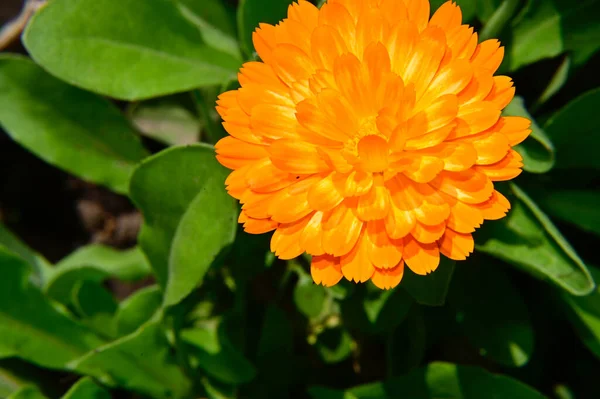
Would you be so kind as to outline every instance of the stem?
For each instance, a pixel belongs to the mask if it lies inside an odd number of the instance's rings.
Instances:
[[[480,41],[496,37],[501,33],[507,23],[514,15],[520,3],[520,0],[505,0],[490,18],[480,33]]]
[[[211,115],[211,109],[208,105],[207,100],[208,95],[207,95],[206,91],[201,91],[200,89],[192,90],[192,96],[197,108],[198,113],[203,122],[204,132],[205,130],[207,140],[209,143],[214,145],[222,136],[222,134],[216,123],[213,119]]]

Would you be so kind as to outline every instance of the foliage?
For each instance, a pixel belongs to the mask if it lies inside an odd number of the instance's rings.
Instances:
[[[267,236],[250,236],[237,227],[238,208],[224,189],[225,169],[215,160],[213,144],[224,134],[213,106],[218,93],[232,86],[241,63],[256,58],[250,36],[259,22],[275,23],[284,17],[291,0],[51,0],[32,16],[22,36],[23,49],[0,53],[0,126],[9,138],[48,164],[46,170],[58,169],[98,190],[121,199],[144,219],[134,244],[117,247],[93,242],[57,254],[37,242],[4,205],[4,188],[0,196],[4,225],[0,225],[0,396],[11,398],[139,398],[259,398],[372,399],[600,397],[595,378],[600,369],[600,293],[594,284],[600,277],[595,244],[600,233],[599,149],[600,65],[600,1],[536,0],[457,0],[465,19],[487,37],[499,37],[507,49],[501,71],[515,79],[518,94],[504,113],[532,118],[533,134],[517,148],[526,163],[517,184],[501,186],[513,206],[506,219],[488,223],[476,233],[477,253],[465,262],[444,261],[431,276],[418,276],[407,269],[399,287],[390,291],[344,282],[330,289],[313,284],[305,259],[276,261],[269,250]],[[134,287],[124,298],[114,287]],[[432,10],[443,3],[433,0]]]

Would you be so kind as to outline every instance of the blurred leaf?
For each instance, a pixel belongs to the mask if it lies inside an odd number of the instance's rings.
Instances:
[[[425,355],[426,346],[428,337],[423,313],[420,305],[413,305],[410,310],[407,316],[399,326],[393,331],[388,339],[386,351],[388,374],[392,376],[402,375],[420,365]]]
[[[568,315],[571,322],[583,342],[596,357],[600,358],[600,288],[597,287],[590,295],[582,297],[577,297],[566,294],[561,295],[569,310]],[[600,269],[596,267],[589,267],[591,273],[595,281],[600,281]]]
[[[104,384],[110,386],[116,386],[131,390],[157,398],[184,398],[188,396],[191,383],[176,363],[163,330],[160,324],[159,314],[154,319],[138,329],[133,333],[96,349],[71,363],[71,367],[78,372],[95,377]]]
[[[158,286],[154,285],[137,290],[120,304],[115,317],[115,323],[116,333],[120,336],[132,333],[149,320],[155,312],[159,309],[162,302],[162,292]]]
[[[520,295],[503,270],[492,264],[474,263],[468,263],[456,270],[448,300],[450,305],[456,313],[456,320],[462,328],[464,333],[482,356],[487,357],[505,366],[512,367],[521,367],[527,363],[533,351],[534,341],[533,331],[527,308]]]
[[[513,42],[509,49],[510,68],[514,70],[542,59],[554,57],[566,51],[570,51],[573,57],[573,61],[576,65],[584,63],[600,46],[600,1],[594,0],[575,2],[571,0],[534,0],[524,17],[513,29]]]
[[[435,362],[424,368],[416,370],[406,375],[383,382],[372,383],[354,388],[348,391],[359,399],[395,399],[399,398],[422,399],[436,399],[440,398],[467,399],[493,398],[498,399],[544,399],[544,396],[519,381],[500,375],[495,375],[476,367],[462,366],[441,362]]]
[[[576,225],[586,231],[600,235],[600,192],[596,191],[570,190],[552,191],[545,194],[540,200],[543,207],[553,216],[567,223]]]
[[[198,26],[202,34],[202,37],[209,46],[227,53],[237,58],[241,57],[236,34],[234,14],[228,9],[227,4],[220,0],[174,0],[185,17]]]
[[[571,68],[571,57],[568,55],[563,58],[561,63],[555,72],[550,81],[536,102],[535,105],[536,108],[546,102],[556,94],[566,83],[569,77],[569,73]],[[531,109],[535,111],[535,107]]]
[[[309,318],[317,318],[323,311],[327,297],[326,289],[323,286],[315,284],[310,276],[306,274],[301,274],[295,287],[293,295],[295,303],[299,311]]]
[[[329,328],[317,336],[316,348],[324,362],[329,364],[341,362],[342,361],[349,357],[352,351],[353,340],[349,333],[344,328],[338,327],[336,328]]]
[[[341,391],[317,386],[313,386],[308,389],[308,393],[312,399],[357,399],[357,397],[352,394],[348,392]]]
[[[201,384],[206,392],[207,399],[237,399],[236,391],[236,387],[231,385],[223,384],[205,375],[201,380]]]
[[[88,330],[57,310],[42,294],[39,290],[28,282],[30,267],[20,258],[0,247],[0,268],[2,276],[0,280],[0,357],[17,356],[30,362],[48,368],[65,368],[68,362],[94,348],[101,345],[103,341]]]
[[[207,374],[224,383],[237,385],[249,382],[255,377],[256,371],[253,365],[238,351],[233,346],[223,331],[222,323],[216,323],[212,325],[200,326],[196,328],[183,330],[181,334],[183,340],[194,348],[192,351],[199,365]]]
[[[44,289],[48,296],[62,303],[69,303],[71,299],[71,293],[75,284],[80,281],[99,282],[109,277],[115,277],[122,280],[137,280],[147,276],[150,272],[148,262],[139,248],[122,251],[96,244],[82,247],[60,261],[52,270]]]
[[[72,386],[69,390],[61,399],[111,399],[110,393],[103,388],[96,384],[90,377],[85,377],[80,379],[77,383]]]
[[[481,22],[486,23],[492,16],[496,10],[497,10],[504,0],[477,0],[476,13],[478,18]]]
[[[529,197],[528,195],[515,185],[511,184],[512,192],[516,197],[512,204],[512,208],[507,217],[499,221],[486,223],[479,236],[483,238],[483,243],[476,246],[479,250],[501,259],[518,267],[539,278],[551,281],[571,294],[580,296],[589,294],[594,289],[594,283],[585,265],[574,250],[549,219]]]
[[[41,255],[30,248],[5,226],[0,222],[0,245],[4,247],[19,256],[30,265],[33,266],[34,272],[31,277],[34,284],[38,286],[44,283],[52,271],[52,265]]]
[[[522,2],[521,0],[503,0],[498,6],[489,16],[486,20],[483,28],[479,34],[479,42],[498,37],[504,29],[506,25],[514,16]]]
[[[225,169],[216,162],[213,147],[202,144],[197,144],[184,147],[176,147],[165,150],[147,159],[135,171],[131,180],[131,197],[143,214],[144,222],[139,238],[139,244],[146,254],[151,263],[159,283],[163,286],[168,285],[168,295],[165,300],[167,304],[175,303],[189,293],[197,284],[217,253],[233,239],[235,208],[233,202],[224,189]],[[190,272],[194,274],[182,275]]]
[[[513,116],[520,116],[531,120],[531,127],[532,131],[529,137],[523,142],[514,148],[523,156],[524,170],[533,173],[544,173],[550,170],[554,164],[554,146],[546,134],[537,124],[535,120],[529,113],[525,107],[523,99],[516,95],[513,100],[508,105],[503,112],[504,115]]]
[[[76,311],[82,319],[81,322],[101,336],[109,338],[115,338],[116,334],[115,327],[112,322],[117,308],[117,304],[112,294],[105,289],[100,283],[89,281],[80,281],[75,286],[72,293],[73,298],[72,303]]]
[[[259,23],[265,23],[275,25],[287,16],[288,5],[292,4],[293,0],[240,0],[237,13],[237,19],[239,39],[243,50],[248,57],[254,53],[254,48],[252,40],[252,34],[259,25]]]
[[[162,103],[153,105],[142,103],[134,108],[131,117],[134,124],[144,135],[168,145],[180,145],[191,144],[198,141],[200,128],[200,122],[197,117],[183,107],[176,104]]]
[[[30,385],[36,386],[40,390],[50,397],[56,397],[60,396],[64,389],[56,379],[56,373],[49,371],[17,358],[0,359],[0,398],[4,398],[24,387]]]
[[[147,155],[133,129],[119,110],[103,98],[68,85],[49,75],[39,67],[24,57],[12,55],[0,55],[0,124],[14,140],[47,162],[63,169],[85,180],[106,186],[119,193],[126,193],[130,176],[136,163]],[[52,47],[45,43],[46,49]],[[61,54],[60,59],[65,60]]]
[[[600,107],[600,89],[595,89],[584,94],[572,101],[549,119],[544,128],[557,148],[557,167],[564,168],[568,167],[575,168],[583,168],[588,167],[600,169],[600,158],[597,153],[597,149],[600,144],[600,137],[597,133],[600,129],[600,119],[594,115]]]
[[[25,386],[7,397],[7,399],[47,399],[38,388],[32,385],[27,385],[29,386]]]
[[[180,6],[184,3],[168,0],[155,0],[151,2],[141,2],[137,0],[54,0],[40,10],[33,16],[23,36],[24,44],[34,60],[54,75],[68,82],[105,95],[126,100],[142,99],[189,90],[201,86],[220,84],[235,74],[241,63],[236,57],[215,49],[204,43],[202,30],[197,23],[198,17]],[[214,29],[208,35],[214,42]],[[125,15],[127,23],[122,22]]]
[[[407,267],[405,267],[404,276],[399,286],[405,289],[418,303],[429,306],[442,306],[445,302],[448,289],[454,270],[455,262],[445,257],[440,257],[440,263],[437,269],[428,275],[424,276],[418,275],[414,273]]]
[[[404,318],[407,314],[413,302],[412,298],[403,290],[398,289],[390,290],[382,290],[369,283],[364,290],[357,290],[348,298],[341,303],[342,317],[345,325],[352,329],[357,329],[364,332],[372,334],[378,334],[391,332]]]

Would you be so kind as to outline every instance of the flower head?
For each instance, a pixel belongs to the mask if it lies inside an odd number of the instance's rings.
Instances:
[[[502,218],[511,206],[505,197],[494,189],[493,182],[512,179],[521,172],[522,158],[512,147],[528,137],[530,123],[526,118],[501,116],[501,111],[515,95],[511,79],[505,76],[493,76],[504,56],[498,40],[480,42],[470,26],[462,25],[460,7],[448,1],[430,17],[429,0],[329,0],[320,10],[305,0],[289,6],[288,17],[276,26],[261,24],[252,37],[261,62],[246,62],[239,74],[240,89],[221,94],[217,107],[229,136],[216,143],[218,161],[233,170],[226,181],[228,192],[243,204],[239,220],[247,232],[259,234],[275,230],[270,247],[281,259],[291,259],[306,252],[312,255],[311,273],[315,282],[331,287],[343,277],[358,282],[372,281],[376,286],[387,289],[399,284],[406,264],[416,274],[428,274],[437,268],[441,254],[456,260],[464,260],[474,249],[472,234],[484,221]]]

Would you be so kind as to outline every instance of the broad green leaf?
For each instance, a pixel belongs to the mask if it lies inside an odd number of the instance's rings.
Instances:
[[[40,285],[44,283],[52,271],[52,265],[41,255],[30,248],[5,226],[0,223],[0,244],[20,257],[33,267],[34,271],[31,276],[33,284]]]
[[[600,159],[597,153],[597,149],[600,144],[600,137],[597,133],[600,129],[600,119],[594,116],[600,106],[600,89],[595,89],[582,95],[557,112],[545,125],[545,129],[557,149],[557,167],[564,168],[600,168]]]
[[[187,344],[193,346],[191,350],[199,366],[207,374],[221,382],[235,385],[249,382],[255,377],[256,373],[254,366],[238,351],[234,348],[224,332],[221,323],[215,323],[211,325],[201,326],[191,329],[186,329],[181,332],[182,338]]]
[[[455,262],[445,257],[441,257],[439,266],[435,271],[428,275],[424,276],[418,275],[414,273],[407,267],[405,267],[403,278],[399,286],[406,290],[419,304],[431,306],[442,306],[445,302],[448,289],[454,270]]]
[[[515,147],[515,148],[523,158],[524,170],[533,173],[544,173],[550,170],[554,164],[554,146],[546,134],[537,124],[535,120],[529,113],[525,107],[523,99],[517,95],[503,111],[503,115],[514,116],[520,116],[531,120],[531,134],[525,141]]]
[[[111,339],[116,337],[115,328],[113,322],[114,315],[117,309],[117,304],[115,299],[111,293],[106,290],[99,282],[84,280],[78,282],[74,287],[72,293],[72,304],[75,310],[80,317],[82,324],[87,326],[101,336]]]
[[[150,272],[148,262],[139,248],[135,248],[123,251],[119,251],[112,248],[96,244],[92,244],[79,249],[63,259],[53,269],[44,288],[47,295],[52,298],[63,303],[68,303],[71,298],[71,293],[75,284],[84,280],[99,282],[109,277],[114,277],[124,280],[137,280],[147,276]]]
[[[571,56],[567,55],[564,58],[552,77],[550,81],[532,108],[535,112],[535,109],[546,102],[561,90],[568,80],[572,62],[571,61]]]
[[[88,377],[82,378],[70,388],[68,392],[61,399],[111,399],[110,393],[103,388],[98,385],[94,380]]]
[[[574,65],[582,64],[595,52],[600,48],[600,0],[590,0],[575,2],[568,0],[534,0],[523,18],[513,29],[513,42],[509,49],[510,68],[514,70],[542,59],[554,57],[566,51],[572,52]]]
[[[600,192],[596,191],[572,190],[565,190],[563,191],[553,191],[546,193],[540,198],[541,204],[551,215],[565,222],[576,225],[586,231],[600,235]]]
[[[89,90],[120,99],[131,100],[147,98],[189,90],[197,87],[218,84],[228,80],[238,69],[240,62],[236,57],[211,47],[203,39],[203,33],[196,20],[197,16],[181,7],[182,3],[173,0],[156,0],[149,2],[134,0],[54,0],[37,12],[31,20],[23,37],[25,45],[35,61],[54,75],[66,81]]]
[[[0,247],[0,273],[2,277],[0,281],[0,357],[16,356],[35,364],[49,368],[65,368],[70,361],[103,344],[103,341],[87,329],[58,311],[50,301],[35,287],[28,282],[30,267],[21,258]]]
[[[321,357],[324,362],[329,364],[341,362],[350,356],[354,344],[351,336],[345,329],[341,327],[331,328],[327,329],[318,335],[315,346]]]
[[[152,320],[131,334],[96,349],[82,357],[71,362],[70,365],[73,370],[96,378],[102,383],[108,386],[120,387],[160,399],[175,398],[188,398],[191,383],[177,364],[164,332],[160,324],[160,318],[158,313]]]
[[[132,333],[149,320],[155,312],[159,309],[162,302],[162,292],[158,286],[154,285],[136,291],[127,298],[120,304],[115,317],[115,326],[117,334],[120,336]]]
[[[483,28],[479,34],[479,40],[482,41],[498,37],[504,29],[507,24],[513,17],[521,4],[521,0],[503,0],[495,10],[490,14],[488,19],[486,20]]]
[[[357,290],[349,297],[341,303],[342,318],[345,324],[351,328],[372,334],[390,333],[401,322],[407,314],[413,302],[412,298],[403,290],[398,289],[392,290],[382,290],[371,284],[364,286],[364,290]]]
[[[259,25],[259,23],[265,23],[275,25],[287,16],[288,5],[292,4],[293,0],[240,0],[237,13],[237,19],[239,39],[243,50],[249,56],[254,53],[254,48],[252,40],[252,34]]]
[[[399,398],[424,399],[450,398],[455,399],[479,399],[483,398],[506,399],[544,399],[543,395],[517,380],[505,376],[492,374],[480,368],[467,366],[462,366],[441,362],[434,362],[425,368],[416,370],[404,376],[395,378],[384,382],[378,382],[360,386],[348,391],[359,399],[395,399]]]
[[[492,16],[500,6],[504,0],[477,0],[476,13],[479,20],[485,24]]]
[[[428,337],[422,307],[418,305],[413,305],[401,324],[392,332],[388,338],[386,352],[388,375],[392,376],[401,375],[420,365],[425,355]]]
[[[584,343],[596,357],[600,358],[600,288],[597,287],[591,294],[583,297],[577,297],[566,294],[561,295],[569,310],[568,315],[570,320]],[[590,271],[596,281],[600,281],[600,268],[594,267],[589,267]]]
[[[237,393],[236,386],[221,383],[213,379],[208,376],[203,376],[200,381],[206,393],[207,399],[235,399],[238,397]]]
[[[232,10],[230,10],[226,3],[221,0],[172,0],[175,1],[183,15],[188,18],[191,22],[197,25],[201,31],[204,41],[210,46],[232,55],[237,58],[241,57],[236,35],[235,20],[235,16]]]
[[[306,274],[301,274],[295,287],[293,295],[295,303],[299,311],[309,318],[315,318],[322,314],[327,297],[326,289],[322,286],[314,283],[311,277]]]
[[[47,162],[63,169],[83,179],[106,186],[120,193],[126,193],[130,176],[136,163],[146,156],[146,152],[131,126],[119,110],[103,98],[71,86],[51,76],[31,61],[23,57],[11,55],[0,55],[0,124],[14,140]],[[45,42],[45,48],[51,48],[49,44]],[[60,59],[65,60],[64,55],[60,55]]]
[[[156,140],[168,145],[184,145],[194,143],[198,141],[200,129],[200,122],[196,116],[186,109],[178,104],[167,103],[149,104],[143,103],[134,107],[131,111],[131,118],[133,123],[141,133]]]
[[[521,367],[527,363],[533,351],[534,341],[533,331],[526,306],[522,298],[503,270],[491,263],[480,262],[476,264],[467,263],[456,270],[448,299],[449,304],[455,312],[457,322],[465,334],[482,356],[487,357],[505,366],[514,367]]]
[[[529,197],[528,195],[515,185],[511,184],[511,190],[515,197],[512,203],[512,208],[507,217],[499,221],[487,222],[478,236],[481,240],[481,244],[477,245],[478,250],[499,258],[518,267],[539,278],[549,280],[571,294],[580,296],[589,294],[594,288],[594,283],[586,266],[574,250],[550,220]]]
[[[47,399],[45,395],[36,387],[32,385],[28,385],[20,389],[6,398],[9,399]]]
[[[130,191],[132,199],[143,213],[144,221],[138,243],[148,257],[160,284],[169,288],[165,303],[172,304],[185,296],[195,287],[212,261],[212,257],[233,239],[234,226],[231,222],[235,214],[233,201],[224,191],[224,183],[226,172],[216,161],[213,147],[201,144],[182,147],[174,147],[161,152],[147,159],[135,171],[132,177]]]

